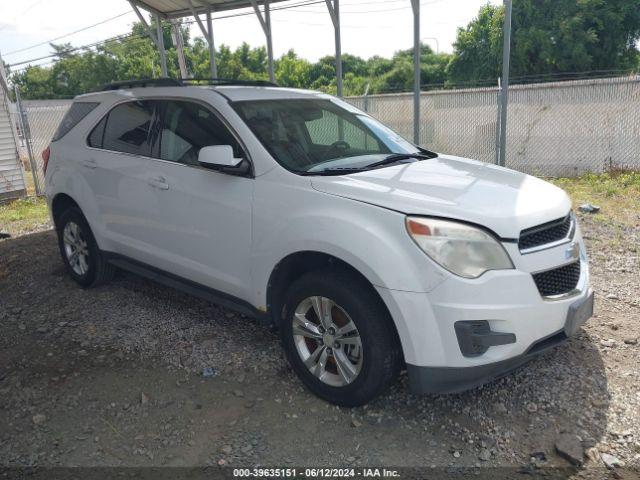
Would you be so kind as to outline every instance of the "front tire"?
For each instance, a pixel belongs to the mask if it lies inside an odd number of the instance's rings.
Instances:
[[[397,336],[390,317],[384,305],[371,286],[357,276],[345,270],[333,268],[306,274],[292,284],[288,292],[280,332],[286,356],[293,369],[308,389],[321,398],[341,406],[351,407],[365,404],[380,394],[396,379],[401,363],[401,354]]]
[[[71,277],[79,284],[84,287],[93,287],[109,281],[113,276],[115,267],[107,262],[99,248],[87,221],[79,208],[72,207],[62,213],[56,223],[59,247],[64,264]]]

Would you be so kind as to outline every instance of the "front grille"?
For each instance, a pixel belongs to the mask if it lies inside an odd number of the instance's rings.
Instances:
[[[570,292],[576,288],[580,277],[581,268],[580,261],[579,261],[557,268],[534,274],[533,278],[540,293],[544,297],[559,295]]]
[[[518,246],[521,251],[558,241],[564,239],[569,235],[572,225],[572,217],[570,213],[566,217],[523,230],[520,235]]]

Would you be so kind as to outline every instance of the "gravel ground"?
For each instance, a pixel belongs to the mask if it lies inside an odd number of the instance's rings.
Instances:
[[[583,215],[581,219],[591,257],[592,282],[596,292],[596,314],[575,338],[516,372],[489,385],[456,396],[410,396],[404,376],[387,394],[365,407],[346,410],[326,404],[304,390],[284,360],[275,333],[221,308],[123,272],[110,284],[93,290],[79,289],[64,272],[52,230],[0,240],[0,467],[29,466],[301,466],[365,466],[369,465],[459,467],[513,466],[513,472],[530,473],[545,467],[569,467],[572,461],[584,463],[577,476],[636,478],[630,468],[640,469],[640,285],[640,217],[633,228]]]

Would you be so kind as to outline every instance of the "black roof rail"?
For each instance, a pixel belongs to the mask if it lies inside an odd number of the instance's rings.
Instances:
[[[181,79],[182,83],[186,85],[197,85],[201,84],[205,85],[222,86],[228,85],[247,86],[262,86],[279,87],[276,83],[264,80],[243,80],[223,78],[190,78],[186,79]]]
[[[100,91],[108,91],[121,89],[134,88],[173,86],[203,85],[222,86],[228,85],[247,86],[268,86],[275,87],[279,86],[275,83],[264,80],[239,80],[223,78],[192,78],[179,80],[172,78],[164,77],[153,79],[138,79],[121,81],[105,84]]]
[[[101,89],[101,91],[106,91],[130,88],[144,87],[161,86],[182,86],[182,83],[178,80],[172,78],[162,77],[164,78],[148,79],[141,79],[121,81],[105,84]]]

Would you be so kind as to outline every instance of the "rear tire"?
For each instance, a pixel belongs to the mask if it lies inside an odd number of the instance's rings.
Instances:
[[[67,271],[74,280],[83,287],[95,287],[112,279],[116,268],[105,260],[103,253],[99,249],[97,243],[86,219],[79,208],[73,207],[64,211],[56,221],[56,227],[60,252]]]
[[[357,276],[346,270],[333,268],[306,274],[292,284],[288,291],[280,331],[281,338],[288,361],[305,386],[319,397],[337,405],[348,407],[363,405],[379,395],[395,381],[401,367],[401,351],[393,323],[383,303],[370,285]]]

